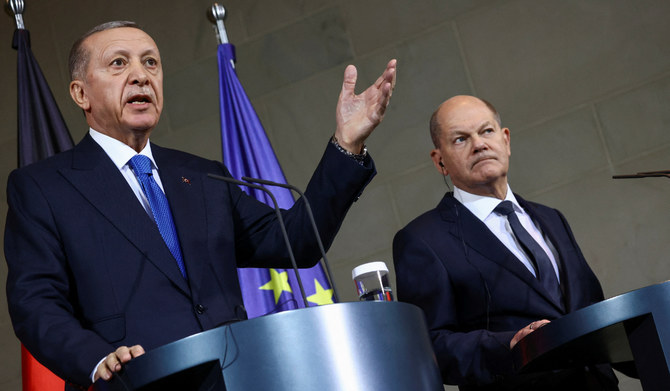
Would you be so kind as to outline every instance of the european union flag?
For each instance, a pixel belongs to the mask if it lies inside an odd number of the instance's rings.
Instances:
[[[243,176],[266,179],[275,182],[286,183],[285,177],[261,123],[235,72],[235,50],[233,44],[223,43],[218,45],[218,57],[220,88],[220,106],[222,137],[223,160],[233,177],[239,179]],[[309,269],[304,269],[300,271],[306,293],[308,305],[303,302],[293,270],[275,269],[257,269],[253,268],[237,269],[244,301],[249,318],[277,312],[309,306],[333,303],[333,292],[321,264]],[[289,208],[295,203],[290,190],[282,188],[272,189],[280,208]],[[272,206],[272,202],[266,194],[258,190],[245,189],[250,195]]]

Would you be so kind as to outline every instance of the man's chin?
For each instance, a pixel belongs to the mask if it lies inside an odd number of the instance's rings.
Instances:
[[[506,177],[507,170],[499,166],[501,165],[493,165],[489,164],[489,165],[479,167],[473,174],[472,178],[474,179],[474,182],[481,184],[489,184],[497,181],[501,179]]]
[[[483,159],[476,162],[472,165],[472,169],[481,169],[481,167],[487,166],[493,164],[499,164],[498,160],[494,158],[485,158],[487,159]]]
[[[149,132],[154,129],[159,122],[155,119],[135,119],[137,120],[127,122],[126,125],[128,129],[132,129],[134,133],[135,132]]]

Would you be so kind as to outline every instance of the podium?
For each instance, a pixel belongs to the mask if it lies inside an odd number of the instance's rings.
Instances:
[[[442,391],[443,386],[423,315],[419,308],[409,304],[394,302],[357,302],[333,304],[284,312],[234,323],[196,334],[152,350],[125,364],[123,369],[108,382],[100,380],[94,384],[94,391],[142,390],[147,391],[170,389],[247,391],[260,390],[286,391],[315,390],[325,391],[356,390],[425,390]]]
[[[666,390],[670,388],[670,281],[628,292],[586,307],[555,320],[525,337],[513,349],[515,363],[521,372],[535,372],[604,363],[620,364],[636,369],[644,391]]]

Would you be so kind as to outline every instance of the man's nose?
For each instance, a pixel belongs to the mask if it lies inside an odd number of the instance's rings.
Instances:
[[[472,146],[473,146],[473,150],[475,153],[480,152],[487,149],[487,146],[483,138],[478,135],[473,135],[475,136],[471,136]]]
[[[136,63],[131,66],[129,77],[129,84],[137,84],[141,86],[147,83],[148,77],[146,69],[140,64]]]

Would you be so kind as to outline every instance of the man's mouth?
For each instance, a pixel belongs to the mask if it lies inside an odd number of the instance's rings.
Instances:
[[[482,162],[488,160],[495,160],[495,157],[491,156],[482,156],[473,162],[472,167],[473,167]]]
[[[141,94],[137,94],[130,97],[127,101],[127,103],[135,105],[139,105],[143,104],[152,103],[152,98],[148,95]]]

